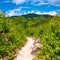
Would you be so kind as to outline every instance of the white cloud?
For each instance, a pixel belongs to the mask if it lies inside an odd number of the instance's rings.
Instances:
[[[14,16],[19,14],[14,10],[11,10],[7,12],[6,11],[6,16]]]
[[[60,6],[60,0],[32,0],[31,3],[33,5],[37,6],[44,5],[48,5],[46,4],[50,5],[49,4],[51,5]]]
[[[28,14],[32,12],[28,11],[27,14],[28,12]]]
[[[49,4],[44,2],[46,1],[44,0],[32,0],[31,3],[32,5],[37,6]]]
[[[49,3],[53,5],[59,6],[60,4],[60,0],[47,0],[48,2]]]
[[[49,3],[37,3],[39,4],[34,4],[34,6],[38,6],[45,5],[49,5]]]
[[[29,13],[34,13],[34,10],[33,10]]]
[[[13,9],[6,12],[6,16],[13,16],[22,15],[24,13],[25,15],[25,13],[21,11],[24,11],[21,9],[30,8],[28,7],[18,7],[20,8]]]
[[[50,11],[52,12],[46,12],[42,14],[45,14],[52,15],[53,16],[57,14],[55,11]]]
[[[32,5],[36,5],[34,6],[38,5],[37,6],[43,5],[52,4],[50,5],[60,6],[60,0],[12,0],[12,3],[15,3],[17,5],[25,3],[29,4],[28,3]]]
[[[11,16],[15,15],[15,11],[13,10],[12,10],[5,16]]]
[[[16,16],[26,14],[33,13],[41,15],[46,15],[46,14],[54,16],[57,15],[57,12],[54,11],[46,12],[34,11],[34,10],[26,12],[23,12],[23,14],[21,13],[20,12],[21,9],[15,9],[13,10],[12,10],[6,13],[6,16]]]
[[[41,13],[40,11],[38,11],[34,13],[38,14],[42,14]]]
[[[24,12],[24,14],[35,13],[35,14],[44,15],[48,14],[49,15],[53,15],[51,16],[57,15],[57,12],[55,11],[43,12],[37,11],[31,10],[33,11]]]
[[[12,3],[15,3],[17,5],[24,3],[25,3],[26,0],[12,0]]]
[[[11,10],[10,10],[6,12],[6,16],[13,16],[20,15],[20,10],[23,8],[19,8]]]
[[[24,12],[24,15],[28,13],[26,12]]]
[[[57,14],[58,13],[54,11],[46,12],[42,12],[38,11],[34,13],[39,14],[43,15],[45,14],[52,15],[53,16]]]
[[[49,12],[48,14],[53,15],[53,16],[57,14],[57,12],[53,11]]]
[[[36,12],[33,10],[32,11],[28,11],[27,14]]]

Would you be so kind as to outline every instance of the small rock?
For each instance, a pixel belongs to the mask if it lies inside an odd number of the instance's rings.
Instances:
[[[52,58],[52,60],[58,60],[56,58]]]

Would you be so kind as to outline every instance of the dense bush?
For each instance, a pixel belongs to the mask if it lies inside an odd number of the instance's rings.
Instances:
[[[10,59],[14,57],[15,57],[15,51],[18,47],[20,49],[24,44],[26,41],[26,37],[29,36],[33,36],[39,38],[40,38],[40,40],[41,42],[39,43],[43,44],[43,49],[38,51],[37,53],[38,55],[36,59],[35,60],[41,59],[46,60],[52,60],[54,58],[60,60],[60,16],[48,17],[49,18],[37,17],[29,18],[25,18],[21,16],[15,17],[4,17],[4,16],[0,18],[0,60],[2,60],[3,57],[8,56],[9,58]]]

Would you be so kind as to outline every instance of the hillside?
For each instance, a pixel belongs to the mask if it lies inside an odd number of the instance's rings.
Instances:
[[[48,16],[53,17],[53,16],[47,14],[43,15],[41,15],[32,13],[30,14],[22,15],[23,17],[28,18],[39,17],[43,17],[47,18],[50,17]]]
[[[25,14],[20,16],[23,17],[28,18],[39,17],[47,18],[50,17],[54,17],[51,15],[46,14],[44,15],[31,13],[29,14]],[[12,16],[11,18],[15,17],[19,17],[17,16]]]
[[[12,59],[16,57],[16,52],[17,50],[22,48],[26,42],[27,41],[26,37],[32,37],[39,38],[40,42],[43,46],[43,47],[40,51],[40,49],[36,52],[37,54],[37,58],[36,56],[35,60],[43,59],[41,60],[52,60],[57,59],[55,60],[60,60],[60,16],[56,16],[50,17],[50,16],[46,18],[40,17],[40,15],[33,14],[30,14],[21,16],[13,17],[7,17],[3,16],[1,17],[0,15],[0,60],[4,60],[5,59],[6,60],[6,56],[7,58],[7,60],[8,60],[14,60]],[[46,16],[45,14],[44,16]]]

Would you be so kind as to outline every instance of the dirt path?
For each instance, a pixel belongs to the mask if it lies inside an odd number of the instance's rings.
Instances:
[[[32,50],[34,46],[35,40],[32,38],[27,37],[27,43],[23,46],[25,47],[21,47],[23,48],[18,52],[17,57],[13,60],[32,60],[35,56],[31,54]]]

